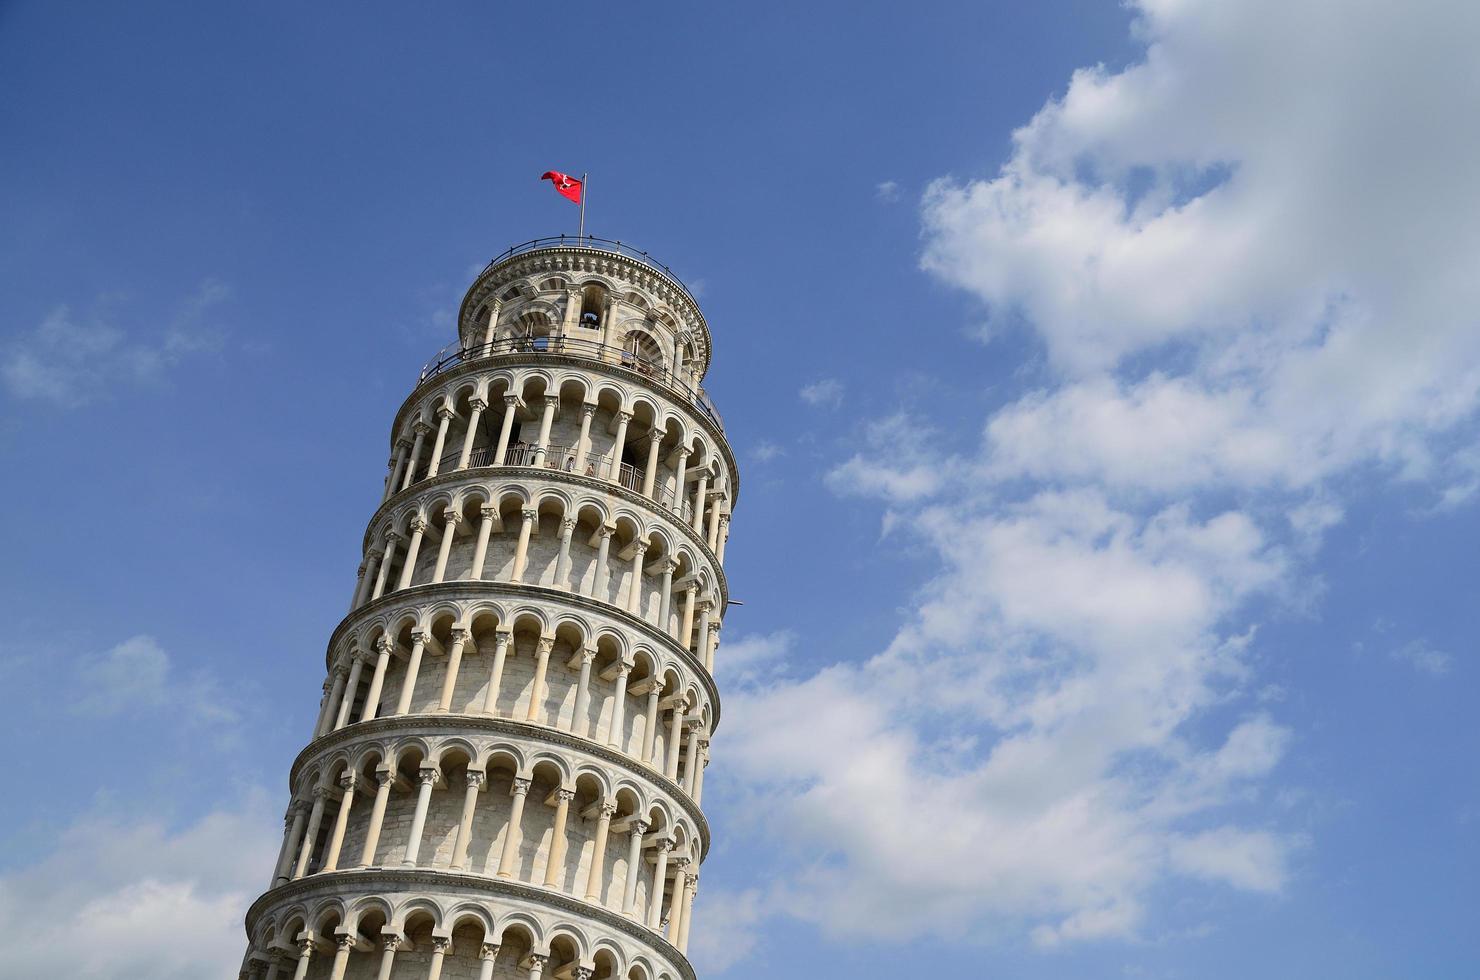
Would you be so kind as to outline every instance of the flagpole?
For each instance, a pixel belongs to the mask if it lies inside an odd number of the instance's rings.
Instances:
[[[584,221],[586,202],[588,191],[588,174],[583,172],[581,180],[582,181],[580,211],[580,223],[578,239],[584,239]]]

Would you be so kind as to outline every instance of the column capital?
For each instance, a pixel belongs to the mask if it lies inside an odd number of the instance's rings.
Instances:
[[[641,820],[633,820],[630,824],[630,830],[633,835],[640,837],[648,831],[650,824]]]
[[[418,516],[410,522],[410,528],[413,533],[425,533],[429,526],[428,522],[423,518]]]
[[[502,400],[505,405],[511,408],[520,403],[520,396],[516,393],[507,393],[502,396]]]
[[[484,398],[475,397],[469,400],[470,408],[480,412],[487,409],[488,403]]]
[[[672,449],[673,455],[679,456],[685,458],[685,459],[693,454],[693,450],[688,446],[681,444]]]
[[[395,448],[399,450],[409,450],[412,445],[412,441],[405,437],[398,437],[395,442]]]
[[[444,511],[444,520],[447,527],[454,528],[463,523],[464,519],[462,512],[458,510],[449,509]]]
[[[676,847],[676,841],[672,838],[661,838],[654,842],[654,845],[657,850],[664,852],[670,852]]]
[[[417,419],[412,426],[414,432],[419,435],[424,436],[432,431],[432,426],[426,421],[422,419]]]
[[[555,640],[554,636],[541,636],[537,642],[537,655],[547,656],[552,651]]]
[[[418,629],[412,631],[411,635],[414,643],[418,643],[426,646],[433,638],[430,630],[426,629]]]
[[[582,416],[586,418],[593,417],[598,410],[599,406],[593,403],[583,402],[581,405]]]
[[[521,515],[525,521],[537,521],[538,517],[538,512],[537,508],[529,507],[521,508]]]
[[[616,803],[612,802],[605,802],[600,805],[599,813],[608,819],[612,818],[616,813],[618,808]]]
[[[481,790],[486,783],[487,777],[485,772],[471,770],[466,773],[466,782],[469,787]]]
[[[339,784],[345,792],[352,793],[357,785],[358,779],[358,773],[353,770],[348,770],[341,774],[338,780]]]
[[[312,788],[311,794],[315,800],[321,801],[326,800],[333,794],[333,788],[329,786],[318,785]]]
[[[315,938],[310,935],[299,939],[297,943],[301,957],[307,958],[311,956],[317,944]]]
[[[552,407],[558,407],[560,399],[558,393],[552,394],[548,393],[542,397],[543,406],[547,408]]]
[[[479,507],[479,511],[481,518],[485,520],[493,520],[497,518],[499,513],[498,507],[493,504],[486,504]]]
[[[556,796],[557,800],[568,804],[574,799],[576,791],[562,788],[556,791]]]
[[[374,648],[377,653],[389,654],[393,651],[395,644],[393,639],[387,634],[383,634],[375,641]]]
[[[511,629],[495,629],[495,642],[500,643],[507,644],[511,643],[513,634]]]
[[[388,784],[392,784],[398,779],[398,774],[396,770],[390,768],[378,769],[375,773],[375,779],[378,786],[384,786]]]
[[[451,627],[449,639],[451,643],[460,643],[465,644],[471,637],[471,632],[467,627],[459,626]]]
[[[632,412],[623,410],[620,410],[615,413],[616,418],[619,423],[630,423],[634,416]]]
[[[451,937],[445,936],[434,936],[432,938],[434,952],[447,953],[451,946]]]
[[[384,555],[384,550],[373,546],[367,550],[366,555],[367,561],[377,561],[383,557]]]
[[[457,413],[449,406],[444,405],[438,408],[436,412],[436,418],[440,421],[447,421],[456,416]]]
[[[561,528],[562,536],[568,536],[572,534],[578,522],[576,518],[570,517],[565,517],[561,519]]]
[[[531,953],[526,957],[531,969],[543,970],[549,960],[549,956],[545,954]]]
[[[337,937],[336,945],[339,950],[345,952],[353,951],[358,941],[358,937],[352,933],[347,933]]]
[[[577,966],[572,969],[571,976],[571,980],[592,980],[595,975],[595,971],[589,968]]]
[[[511,791],[511,796],[521,796],[526,794],[530,788],[532,783],[532,779],[525,777],[515,777],[512,782]]]
[[[478,956],[480,960],[492,960],[496,958],[501,948],[500,944],[484,942],[481,943]]]
[[[429,786],[434,785],[440,776],[440,770],[434,766],[422,766],[418,771],[418,779],[420,784]]]
[[[384,951],[393,952],[397,951],[405,940],[403,935],[395,934],[387,935],[382,934],[381,944]]]
[[[692,899],[697,889],[697,885],[699,880],[699,874],[696,872],[688,872],[685,876],[689,891],[689,897]]]
[[[389,529],[385,532],[384,537],[388,547],[395,543],[405,540],[405,536],[392,529]]]
[[[615,534],[616,530],[615,526],[608,524],[602,524],[597,530],[598,535],[604,539],[609,539]]]

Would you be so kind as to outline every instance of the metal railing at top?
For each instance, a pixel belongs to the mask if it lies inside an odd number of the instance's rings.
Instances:
[[[529,338],[509,338],[450,351],[446,349],[422,369],[417,385],[469,361],[502,354],[552,354],[579,357],[625,368],[651,379],[680,395],[714,423],[722,432],[724,428],[720,415],[702,388],[691,385],[662,362],[627,349],[590,340],[560,336]]]
[[[539,446],[519,443],[506,448],[502,466],[536,467],[571,473],[618,484],[628,490],[641,494],[646,474],[630,464],[620,463],[616,479],[612,481],[610,470],[611,454],[578,453],[575,446],[552,444],[541,450]],[[692,521],[693,507],[686,495],[675,509],[673,488],[655,486],[654,491],[649,497],[660,507],[675,513],[685,522]],[[474,447],[469,457],[468,468],[495,466],[496,446]],[[458,450],[444,455],[438,463],[439,474],[454,472],[459,468],[462,453]],[[417,483],[427,478],[428,466],[423,464],[415,473],[412,483]]]
[[[680,288],[697,307],[692,291],[668,266],[656,260],[646,252],[616,240],[608,240],[591,236],[575,236],[562,235],[534,239],[511,247],[488,262],[481,272],[486,272],[495,266],[516,255],[552,247],[579,247],[615,253],[634,260],[660,272]]]

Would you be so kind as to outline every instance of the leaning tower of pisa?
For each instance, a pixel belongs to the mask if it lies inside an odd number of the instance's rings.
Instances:
[[[246,915],[249,945],[240,975],[255,980],[374,978],[378,980],[676,980],[695,976],[686,956],[700,868],[711,838],[700,806],[710,738],[720,719],[712,668],[728,594],[722,563],[739,477],[718,416],[700,386],[712,354],[708,327],[692,295],[667,268],[619,242],[564,238],[533,241],[505,252],[479,273],[460,306],[457,340],[424,369],[394,419],[383,499],[369,520],[350,609],[328,640],[324,697],[310,738],[292,765],[284,839],[271,882]]]

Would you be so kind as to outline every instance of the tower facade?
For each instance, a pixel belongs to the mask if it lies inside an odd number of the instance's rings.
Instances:
[[[739,477],[718,416],[700,386],[711,357],[709,328],[691,294],[668,269],[620,243],[562,238],[529,242],[500,255],[475,279],[460,308],[457,340],[425,368],[395,417],[383,500],[370,519],[350,610],[329,639],[324,694],[313,736],[292,765],[284,839],[270,886],[246,914],[249,945],[241,975],[256,980],[491,980],[678,980],[695,976],[686,956],[700,866],[711,840],[701,805],[709,742],[721,710],[712,670],[728,593],[722,563]]]

